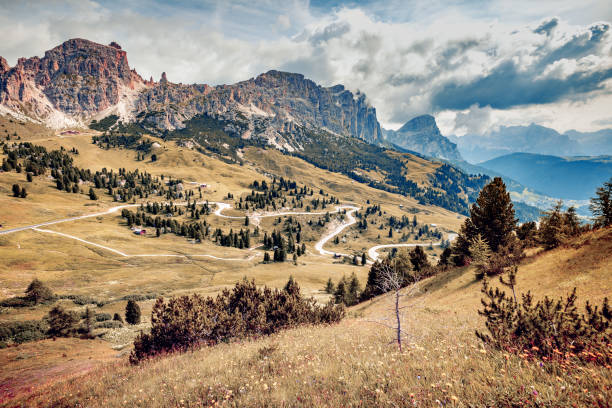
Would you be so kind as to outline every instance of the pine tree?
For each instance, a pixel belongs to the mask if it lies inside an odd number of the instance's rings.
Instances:
[[[439,259],[438,264],[438,265],[443,266],[448,266],[450,262],[450,260],[452,253],[451,249],[447,247],[442,252]]]
[[[486,240],[482,238],[481,234],[477,234],[477,236],[473,239],[471,244],[469,248],[471,256],[472,262],[477,267],[476,276],[479,280],[485,275],[484,270],[491,256],[491,252]]]
[[[335,293],[334,292],[334,285],[331,278],[329,278],[326,284],[325,289],[324,289],[326,293],[331,294]]]
[[[95,315],[93,311],[88,307],[86,307],[84,321],[85,319],[85,328],[86,334],[91,334],[92,330],[93,330],[93,326]]]
[[[129,300],[126,306],[125,316],[125,320],[127,323],[132,325],[139,324],[141,319],[141,311],[139,306],[134,300]]]
[[[472,218],[467,218],[462,225],[459,233],[452,245],[453,261],[456,266],[464,266],[469,262],[470,256],[469,247],[472,241],[478,232],[471,219]]]
[[[121,323],[125,322],[123,320],[123,319],[119,313],[115,313],[113,317],[113,321],[117,321]]]
[[[409,253],[410,261],[415,271],[420,272],[425,268],[430,266],[427,256],[423,250],[421,246],[417,246]]]
[[[368,263],[367,262],[366,253],[364,253],[366,252],[362,253],[361,261],[361,265],[364,266]]]
[[[354,272],[353,272],[349,281],[348,288],[348,295],[345,299],[345,304],[348,306],[354,305],[358,302],[360,289],[360,284],[357,277]]]
[[[20,186],[17,184],[13,184],[12,188],[13,196],[15,197],[19,197],[21,190]]]
[[[71,334],[77,321],[73,313],[67,312],[60,306],[55,306],[48,314],[46,317],[46,321],[48,322],[49,326],[48,334],[53,337],[62,336],[67,336]]]
[[[20,192],[20,198],[26,198],[28,193],[27,192],[25,187],[23,187]]]
[[[39,280],[36,277],[28,286],[25,293],[26,297],[32,301],[36,304],[51,300],[55,297],[51,290],[47,287]]]
[[[264,255],[263,262],[265,263],[269,263],[270,261],[270,256],[268,252],[265,252]]]
[[[345,301],[348,289],[348,287],[347,289],[348,283],[346,282],[346,278],[344,275],[340,280],[336,286],[336,288],[334,294],[334,300],[336,304],[339,304],[346,303]]]
[[[89,196],[91,200],[97,200],[98,198],[93,188],[90,188],[89,191]]]
[[[604,183],[602,187],[597,188],[595,193],[597,197],[591,198],[590,209],[594,216],[596,225],[606,227],[612,225],[612,177],[609,181]]]
[[[553,249],[560,245],[566,239],[564,217],[562,211],[562,201],[558,201],[556,205],[551,209],[545,212],[544,213],[540,220],[539,239],[546,249]]]
[[[515,214],[510,196],[503,181],[500,177],[495,177],[493,181],[484,187],[481,191],[477,200],[472,206],[470,214],[473,225],[486,241],[494,253],[499,247],[507,244],[514,237],[513,232],[516,228],[516,223]]]

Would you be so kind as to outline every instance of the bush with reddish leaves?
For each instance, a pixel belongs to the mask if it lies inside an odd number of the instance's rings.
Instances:
[[[134,342],[134,349],[130,357],[131,363],[136,364],[142,360],[160,354],[187,350],[239,338],[269,335],[283,329],[305,324],[336,323],[344,317],[345,311],[343,305],[335,305],[331,302],[323,306],[317,305],[315,300],[303,298],[296,282],[291,277],[283,290],[264,288],[257,288],[254,281],[243,280],[237,283],[231,291],[226,289],[215,298],[196,295],[176,297],[166,301],[160,297],[153,308],[151,319],[152,326],[150,334],[141,333]]]

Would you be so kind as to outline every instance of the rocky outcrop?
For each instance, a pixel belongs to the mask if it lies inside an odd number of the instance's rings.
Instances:
[[[270,71],[255,78],[232,85],[223,85],[215,87],[204,85],[182,85],[168,82],[164,74],[157,85],[141,93],[137,109],[146,124],[162,129],[181,128],[185,121],[199,114],[206,114],[225,121],[242,122],[245,130],[241,136],[251,137],[262,134],[276,138],[285,133],[291,133],[294,126],[301,126],[309,128],[322,128],[339,135],[356,137],[372,143],[382,141],[382,132],[376,117],[376,110],[368,104],[365,95],[359,93],[355,95],[340,85],[329,88],[322,87],[298,74],[275,71]]]
[[[43,120],[50,116],[65,115],[69,118],[75,119],[86,118],[119,103],[122,95],[127,91],[141,88],[144,84],[142,78],[129,67],[126,53],[115,42],[113,46],[106,46],[82,39],[72,39],[46,52],[43,58],[35,57],[27,59],[20,57],[16,66],[8,69],[0,68],[0,103],[12,109],[17,110]]]
[[[151,130],[160,132],[185,127],[185,122],[199,115],[207,115],[223,121],[238,124],[230,129],[243,138],[263,137],[275,146],[291,150],[300,148],[295,128],[323,129],[338,135],[356,137],[371,143],[382,142],[382,132],[376,117],[376,111],[368,102],[365,95],[359,92],[353,93],[341,85],[325,88],[299,74],[271,71],[237,84],[212,87],[205,85],[184,85],[170,82],[164,72],[158,82],[144,80],[129,66],[126,53],[115,41],[107,46],[80,39],[72,39],[45,53],[43,58],[20,59],[16,67],[10,68],[4,59],[0,60],[0,103],[6,107],[43,120],[60,116],[76,121],[102,117],[112,113],[119,114],[123,121],[137,121]]]
[[[396,131],[390,130],[384,130],[385,136],[385,140],[402,148],[417,152],[427,156],[449,160],[462,160],[460,153],[457,149],[457,145],[442,135],[437,125],[434,117],[430,115],[422,115],[409,121]]]

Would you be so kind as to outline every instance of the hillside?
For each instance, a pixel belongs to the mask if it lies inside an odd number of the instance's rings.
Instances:
[[[450,406],[515,406],[526,402],[535,406],[604,406],[612,397],[609,386],[612,377],[609,369],[591,367],[578,371],[548,371],[515,356],[484,348],[474,335],[474,328],[482,328],[482,318],[477,315],[481,294],[471,268],[463,268],[422,282],[418,293],[405,302],[408,307],[403,318],[410,345],[402,354],[390,341],[393,334],[378,323],[389,316],[390,296],[383,296],[350,309],[348,318],[336,325],[325,327],[308,327],[290,330],[271,337],[221,345],[179,355],[163,357],[136,368],[127,365],[124,357],[111,364],[101,364],[86,376],[59,382],[30,396],[24,396],[10,404],[73,406],[83,402],[88,406],[194,406],[204,404],[251,406],[274,405],[305,406],[358,406],[414,404],[428,406],[444,403]],[[581,236],[565,247],[526,258],[519,268],[518,291],[523,294],[530,289],[535,298],[564,295],[576,286],[580,301],[598,303],[612,291],[608,273],[612,266],[612,232],[609,228]]]
[[[580,156],[570,157],[563,157],[540,155],[525,153],[512,153],[479,164],[483,167],[501,173],[535,190],[550,196],[564,199],[587,200],[592,196],[595,189],[608,179],[612,171],[612,156],[584,157]]]

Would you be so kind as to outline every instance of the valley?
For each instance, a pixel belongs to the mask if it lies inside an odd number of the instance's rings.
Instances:
[[[355,406],[457,406],[542,407],[607,406],[612,397],[612,313],[607,299],[612,291],[612,182],[609,157],[559,157],[540,154],[545,149],[592,151],[606,145],[606,132],[558,132],[537,125],[504,127],[487,136],[444,137],[433,115],[403,118],[428,104],[420,100],[392,118],[405,124],[395,130],[383,128],[372,100],[363,91],[328,80],[322,85],[300,73],[271,69],[239,82],[214,84],[173,82],[164,71],[159,80],[145,79],[128,63],[128,53],[115,40],[106,45],[74,37],[37,56],[18,58],[13,66],[0,56],[0,367],[0,407],[52,407]],[[453,113],[458,128],[468,111],[436,109],[446,127]],[[537,136],[529,153],[512,151]],[[453,93],[459,86],[441,83],[438,90]],[[392,76],[395,84],[415,79]],[[481,155],[491,160],[471,165]]]

